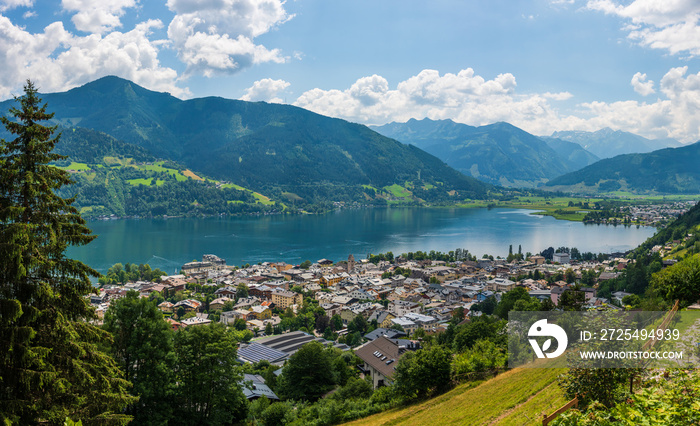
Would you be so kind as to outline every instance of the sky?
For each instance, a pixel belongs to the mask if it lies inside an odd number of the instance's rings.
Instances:
[[[595,131],[606,127],[632,132],[650,138],[671,137],[685,143],[700,141],[700,0],[179,0],[0,0],[0,100],[21,94],[24,81],[31,78],[43,93],[64,91],[107,75],[117,75],[152,90],[168,92],[182,100],[209,96],[290,104],[357,123],[377,125],[414,118],[448,119],[475,126],[505,121],[539,136],[565,130]]]

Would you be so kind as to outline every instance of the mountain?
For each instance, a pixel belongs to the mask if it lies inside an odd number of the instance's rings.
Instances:
[[[605,128],[595,132],[577,131],[564,131],[554,132],[551,137],[578,144],[600,158],[611,158],[622,154],[641,153],[645,153],[669,147],[680,147],[684,145],[674,139],[668,138],[651,140],[628,132],[616,131],[609,128]]]
[[[548,137],[542,137],[541,139],[561,157],[567,164],[570,168],[571,171],[578,170],[594,163],[600,160],[600,158],[594,154],[588,151],[578,144],[556,138]]]
[[[438,157],[454,168],[485,182],[514,187],[532,187],[558,176],[589,164],[596,159],[579,147],[572,146],[566,142],[553,141],[551,144],[512,125],[503,122],[485,126],[475,127],[446,120],[435,121],[428,119],[418,120],[412,119],[405,123],[391,123],[381,126],[371,127],[381,134],[418,147]]]
[[[392,195],[383,188],[399,185],[410,192],[413,200],[443,200],[448,193],[451,198],[482,198],[487,190],[487,186],[454,170],[435,157],[415,147],[405,145],[372,131],[364,126],[319,115],[294,106],[232,100],[215,97],[181,100],[164,93],[153,92],[121,78],[106,77],[62,93],[42,94],[43,99],[55,113],[54,122],[65,127],[82,127],[104,132],[119,140],[145,148],[157,158],[176,161],[193,170],[217,179],[226,180],[259,191],[263,190],[275,196],[310,202],[324,200],[364,200],[375,197],[391,199]],[[12,101],[0,102],[0,111],[7,111]]]
[[[690,145],[677,148],[668,148],[642,154],[626,154],[603,160],[577,171],[556,178],[546,183],[546,187],[558,190],[587,193],[615,191],[619,190],[643,194],[687,194],[700,193],[700,142]]]

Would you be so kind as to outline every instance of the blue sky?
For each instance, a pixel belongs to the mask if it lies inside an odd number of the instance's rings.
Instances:
[[[0,72],[0,99],[20,93],[23,80],[32,78],[44,92],[63,91],[109,74],[124,77],[153,90],[167,91],[182,99],[209,96],[293,104],[324,114],[367,124],[380,124],[417,118],[450,119],[476,126],[505,120],[535,134],[546,135],[558,130],[596,130],[606,127],[634,132],[649,137],[674,137],[686,143],[700,140],[700,2],[693,0],[430,0],[83,0],[0,0],[0,58],[5,68]]]

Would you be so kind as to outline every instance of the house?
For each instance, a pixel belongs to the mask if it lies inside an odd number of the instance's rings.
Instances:
[[[260,375],[244,374],[243,381],[239,383],[245,397],[250,401],[255,400],[264,396],[271,400],[279,400],[279,397],[267,386],[264,378]]]
[[[173,318],[166,318],[165,321],[169,324],[170,328],[174,331],[178,331],[180,329],[184,327],[184,325],[177,321],[172,319]]]
[[[271,299],[278,309],[285,309],[294,305],[301,304],[303,298],[301,294],[295,292],[284,290],[278,289],[271,293]]]
[[[172,276],[161,280],[161,283],[168,285],[168,290],[171,295],[178,291],[184,291],[186,287],[187,283],[182,275]]]
[[[434,317],[417,313],[408,313],[400,319],[405,319],[410,321],[414,323],[418,327],[422,328],[427,331],[433,328],[437,323],[437,319]]]
[[[393,374],[400,358],[405,354],[407,350],[412,350],[414,343],[410,342],[404,345],[401,341],[389,339],[383,336],[379,337],[366,343],[355,350],[355,355],[359,357],[363,362],[363,370],[366,376],[370,376],[374,388],[390,385],[393,381]]]
[[[362,289],[355,289],[348,293],[348,296],[354,299],[359,300],[366,300],[375,299],[376,297],[370,294],[366,291]]]
[[[215,299],[209,303],[209,306],[210,310],[223,310],[224,306],[227,302],[233,302],[233,300],[225,297],[220,297],[216,299]]]
[[[381,328],[386,328],[390,326],[392,318],[393,319],[397,317],[389,312],[385,310],[376,310],[368,317],[368,322],[377,321],[377,325]]]
[[[491,291],[482,291],[478,293],[477,293],[475,298],[477,302],[482,302],[489,298],[490,297],[494,296],[494,293]]]
[[[184,307],[185,312],[190,312],[197,311],[202,307],[202,303],[196,300],[192,299],[185,299],[173,305],[173,311],[176,312],[180,307]]]
[[[266,306],[258,305],[250,308],[250,312],[254,315],[255,319],[261,320],[268,319],[272,317],[272,311]]]
[[[566,264],[570,263],[570,257],[569,253],[554,253],[553,256],[553,262],[555,263]]]
[[[382,336],[383,336],[389,339],[395,339],[405,337],[407,333],[400,331],[392,329],[386,328],[378,328],[373,331],[369,333],[367,333],[364,337],[369,340],[374,340]]]
[[[237,318],[236,319],[235,312],[233,311],[229,311],[225,312],[222,312],[219,318],[219,322],[224,324],[225,325],[233,325],[233,324]]]
[[[551,289],[550,293],[551,301],[552,301],[554,305],[558,305],[559,299],[563,293],[567,288],[568,287],[553,286]]]
[[[346,306],[356,301],[357,300],[353,298],[348,296],[335,296],[337,297],[333,297],[332,302],[333,303],[341,305]]]
[[[338,283],[350,277],[346,272],[343,272],[338,274],[327,274],[322,276],[319,281],[322,286],[326,287],[333,286]]]
[[[345,306],[341,308],[340,314],[343,324],[347,325],[350,322],[355,318],[358,314],[348,307]]]
[[[397,325],[401,327],[405,332],[411,333],[418,329],[423,327],[410,320],[404,317],[397,318],[391,319],[392,325]]]
[[[529,261],[535,263],[535,265],[541,265],[545,263],[545,259],[543,256],[535,255],[536,256],[531,256],[529,259]]]
[[[251,286],[249,289],[249,295],[257,297],[264,300],[271,300],[273,289],[266,285],[260,285],[258,286]]]
[[[340,314],[341,306],[337,304],[333,303],[321,303],[319,306],[325,311],[327,316],[331,318],[335,315],[336,315]]]
[[[197,317],[193,317],[185,319],[181,321],[181,324],[188,327],[190,326],[203,325],[209,324],[212,322],[205,316],[195,316]]]
[[[487,282],[487,289],[491,291],[497,292],[507,292],[511,290],[515,287],[515,282],[507,279],[501,278],[496,278]]]
[[[398,317],[405,315],[407,313],[413,312],[418,313],[421,311],[421,305],[415,302],[412,302],[400,300],[395,300],[388,304],[388,310],[393,314]]]
[[[236,288],[230,286],[226,286],[218,289],[214,292],[215,295],[219,297],[224,297],[235,298],[237,292]]]
[[[166,301],[164,301],[158,305],[158,307],[162,312],[167,313],[172,313],[173,311],[174,304],[170,302]]]
[[[528,294],[532,297],[534,297],[541,301],[546,299],[550,299],[551,301],[551,290],[533,290],[528,292]]]

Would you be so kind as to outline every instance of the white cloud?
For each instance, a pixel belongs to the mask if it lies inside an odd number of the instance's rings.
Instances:
[[[654,83],[651,79],[647,81],[647,75],[640,72],[634,74],[631,80],[631,84],[635,92],[643,96],[647,96],[651,94],[655,93],[654,87]]]
[[[382,124],[393,121],[404,122],[411,118],[451,119],[458,122],[476,126],[506,121],[534,134],[546,135],[558,130],[583,130],[594,131],[606,127],[625,130],[648,137],[673,137],[685,142],[697,141],[700,137],[700,73],[686,76],[688,67],[670,69],[660,81],[661,98],[652,103],[632,101],[583,103],[576,106],[574,113],[564,113],[551,103],[570,99],[574,96],[570,92],[518,94],[516,90],[516,80],[512,74],[503,74],[491,80],[484,79],[471,69],[463,70],[456,74],[440,74],[433,70],[426,70],[399,83],[392,89],[383,77],[376,75],[359,79],[350,88],[343,90],[324,90],[317,88],[303,93],[293,104],[322,114],[367,124]],[[653,82],[646,79],[646,75],[638,73],[631,79],[637,90],[653,91]]]
[[[572,98],[573,96],[574,95],[569,92],[561,92],[555,93],[547,92],[541,95],[543,96],[543,97],[554,100],[561,101],[567,100]]]
[[[116,75],[133,81],[150,89],[169,92],[176,96],[187,96],[189,91],[174,85],[178,75],[175,70],[161,65],[158,59],[158,46],[162,41],[150,41],[148,37],[152,28],[162,27],[162,23],[154,19],[137,25],[133,30],[123,33],[114,31],[104,36],[97,34],[91,34],[84,37],[75,36],[66,30],[61,22],[55,22],[47,26],[42,33],[32,34],[21,28],[12,24],[8,18],[0,15],[0,63],[3,63],[3,71],[0,75],[0,96],[6,98],[27,79],[33,80],[41,91],[57,91],[69,89],[107,75]]]
[[[254,42],[254,38],[266,33],[292,18],[285,10],[283,0],[168,0],[167,4],[170,10],[176,13],[168,28],[168,35],[178,53],[179,59],[187,65],[187,75],[199,71],[207,77],[217,73],[234,73],[253,64],[268,62],[282,63],[287,60],[278,49],[269,49]]]
[[[588,8],[627,19],[633,24],[623,27],[629,34],[629,38],[647,47],[666,50],[673,54],[677,54],[685,52],[693,56],[700,55],[700,2],[693,0],[635,0],[626,5],[619,4],[617,0],[589,0],[587,4]]]
[[[122,26],[120,18],[125,13],[125,9],[135,7],[136,3],[135,0],[62,0],[62,6],[65,11],[72,12],[77,12],[72,18],[72,22],[79,31],[101,34]]]
[[[267,78],[255,82],[250,88],[246,89],[246,93],[239,99],[246,101],[263,101],[273,103],[282,103],[283,101],[281,98],[277,97],[279,93],[283,91],[290,86],[290,83],[283,80],[275,80]]]
[[[33,0],[0,0],[0,12],[4,12],[4,11],[19,7],[31,7],[33,4]]]
[[[38,16],[37,15],[34,11],[28,10],[30,11],[27,11],[22,15],[24,19],[28,19],[34,17]]]
[[[469,67],[456,74],[449,73],[441,75],[436,70],[425,70],[397,84],[396,89],[390,89],[389,84],[383,77],[376,75],[359,79],[349,88],[343,91],[315,89],[303,93],[294,104],[323,114],[368,124],[381,124],[391,121],[405,121],[411,118],[427,118],[437,119],[450,118],[466,123],[477,125],[488,124],[498,121],[508,121],[516,125],[531,122],[534,118],[552,116],[552,110],[545,96],[522,97],[515,94],[516,80],[512,74],[502,74],[491,80],[487,80],[477,74]],[[571,95],[566,94],[546,95],[550,98],[557,97],[564,99]]]

